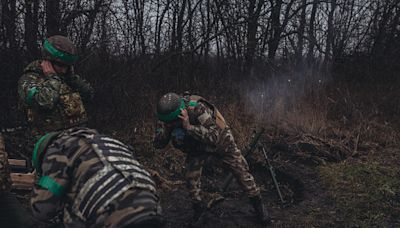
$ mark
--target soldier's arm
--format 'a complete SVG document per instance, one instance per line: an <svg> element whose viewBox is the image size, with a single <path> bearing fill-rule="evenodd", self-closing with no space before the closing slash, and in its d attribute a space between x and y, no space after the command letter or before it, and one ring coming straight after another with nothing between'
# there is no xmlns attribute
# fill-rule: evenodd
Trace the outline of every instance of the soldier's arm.
<svg viewBox="0 0 400 228"><path fill-rule="evenodd" d="M38 107L46 109L52 109L59 99L60 88L62 83L61 79L56 74L52 74L46 77L48 78L42 82L39 80L40 76L36 73L30 72L24 74L20 79L18 83L18 92L20 97L28 106Z"/></svg>
<svg viewBox="0 0 400 228"><path fill-rule="evenodd" d="M59 222L59 216L62 212L63 206L63 200L66 188L68 187L69 181L67 170L68 168L67 163L68 159L61 145L54 143L47 149L41 166L42 168L42 172L41 176L33 189L33 195L31 199L31 207L34 218L40 223L45 224L54 224Z"/></svg>
<svg viewBox="0 0 400 228"><path fill-rule="evenodd" d="M66 76L66 80L69 85L78 91L84 100L87 101L92 99L94 95L94 90L92 86L84 79L79 76L80 75L73 74L67 77Z"/></svg>
<svg viewBox="0 0 400 228"><path fill-rule="evenodd" d="M195 108L193 109L195 110L189 110L189 112L193 112L197 119L200 124L201 125L191 125L189 129L186 129L188 134L189 135L190 135L197 140L198 140L204 143L212 145L216 143L217 139L218 139L219 133L218 127L215 120L212 115L212 110L201 102L199 102Z"/></svg>
<svg viewBox="0 0 400 228"><path fill-rule="evenodd" d="M170 140L171 136L171 129L169 129L166 125L166 124L161 121L157 121L156 128L155 137L153 142L153 146L157 149L161 149L166 147L168 144Z"/></svg>

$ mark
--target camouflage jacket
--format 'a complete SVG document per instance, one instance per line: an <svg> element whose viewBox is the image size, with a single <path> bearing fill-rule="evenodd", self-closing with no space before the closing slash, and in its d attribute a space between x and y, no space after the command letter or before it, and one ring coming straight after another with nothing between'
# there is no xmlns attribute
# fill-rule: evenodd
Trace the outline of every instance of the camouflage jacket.
<svg viewBox="0 0 400 228"><path fill-rule="evenodd" d="M8 156L5 150L5 144L3 135L0 132L0 193L3 192L9 191L11 188L11 180L9 167L8 160Z"/></svg>
<svg viewBox="0 0 400 228"><path fill-rule="evenodd" d="M33 135L42 135L47 132L59 130L81 125L87 122L87 115L82 100L88 100L92 98L93 94L93 89L87 82L71 71L66 75L62 76L55 74L45 76L41 67L41 60L37 60L29 64L24 70L23 76L19 79L18 86L18 92L20 101L26 112L28 119L33 129Z"/></svg>
<svg viewBox="0 0 400 228"><path fill-rule="evenodd" d="M38 183L34 186L33 195L31 199L31 206L34 218L43 225L57 223L59 215L63 215L63 222L65 227L121 227L128 221L139 219L144 216L153 215L160 211L154 183L149 174L137 161L133 156L133 151L126 145L114 139L99 134L94 130L86 128L71 128L61 133L46 143L43 155L35 155L40 160L32 160L40 177Z"/></svg>
<svg viewBox="0 0 400 228"><path fill-rule="evenodd" d="M215 107L205 100L197 96L184 97L189 117L189 120L192 126L191 130L186 130L178 127L172 128L168 127L163 121L157 121L156 131L154 141L153 143L154 147L159 149L164 148L171 140L174 147L175 147L187 153L197 154L206 152L207 153L211 153L223 147L222 139L224 136L224 132L229 129L220 113ZM223 127L218 123L218 119L222 120Z"/></svg>

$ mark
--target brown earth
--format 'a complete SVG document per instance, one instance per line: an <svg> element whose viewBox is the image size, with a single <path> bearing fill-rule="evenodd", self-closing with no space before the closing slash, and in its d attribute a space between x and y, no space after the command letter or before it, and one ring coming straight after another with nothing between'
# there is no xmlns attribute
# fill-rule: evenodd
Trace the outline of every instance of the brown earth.
<svg viewBox="0 0 400 228"><path fill-rule="evenodd" d="M381 96L369 89L351 92L330 88L317 97L307 96L296 106L290 109L273 106L271 115L260 121L254 114L246 113L242 102L216 100L216 102L232 127L239 146L243 149L249 139L249 134L255 126L266 128L266 132L261 140L274 167L285 204L280 202L265 160L260 151L255 151L248 160L251 170L262 190L262 194L273 219L272 227L400 227L400 191L399 126L396 113L400 104L392 101L390 93L394 96L398 90L379 88L387 92ZM219 190L228 173L217 160L210 158L203 171L202 184L204 199L211 200L221 195L226 199L204 213L196 224L192 224L192 211L183 176L184 170L184 154L170 147L162 151L155 151L151 146L153 130L153 121L148 115L146 119L123 125L100 125L99 130L133 145L137 152L138 158L151 172L158 184L162 206L167 220L167 227L262 227L257 221L252 208L247 199L234 181L226 193ZM23 134L17 133L7 135L7 150L12 157L29 159L29 154L21 153L26 145ZM94 115L96 125L108 118L101 110ZM17 192L20 200L27 206L29 196L28 192ZM110 116L118 116L115 109ZM149 99L155 98L154 93Z"/></svg>

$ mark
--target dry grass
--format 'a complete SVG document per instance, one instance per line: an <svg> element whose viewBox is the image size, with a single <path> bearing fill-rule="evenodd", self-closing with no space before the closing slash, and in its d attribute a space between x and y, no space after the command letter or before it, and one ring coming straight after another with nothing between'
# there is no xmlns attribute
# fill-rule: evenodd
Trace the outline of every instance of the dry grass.
<svg viewBox="0 0 400 228"><path fill-rule="evenodd" d="M397 223L399 225L400 201L399 195L400 187L400 181L398 177L400 173L399 167L394 165L390 166L381 164L377 162L368 161L364 162L356 162L352 161L321 167L320 171L322 178L328 187L328 192L336 205L335 212L336 220L343 222L346 226L357 227L368 227L373 226L386 227L390 227Z"/></svg>
<svg viewBox="0 0 400 228"><path fill-rule="evenodd" d="M94 117L94 125L104 132L110 133L124 141L133 144L141 161L159 175L159 179L164 181L181 180L184 169L184 154L170 147L160 151L155 151L151 144L154 131L154 118L155 104L160 96L169 91L181 92L188 90L200 95L215 103L231 127L238 145L242 149L249 142L252 131L258 127L262 126L268 129L267 136L271 138L287 135L306 143L315 144L317 149L330 148L323 152L344 154L342 158L319 163L324 164L317 169L323 181L320 185L328 188L326 195L319 195L328 205L315 205L302 211L296 211L291 220L282 225L317 226L374 226L380 223L389 226L400 223L392 216L399 210L394 193L400 192L400 188L398 180L399 170L393 163L388 164L387 160L399 161L392 149L399 144L399 122L395 118L400 105L391 99L398 89L393 88L387 89L386 85L371 87L344 83L338 84L311 74L307 75L281 75L262 80L237 84L230 82L225 84L215 78L213 81L201 80L197 77L192 81L173 81L169 84L152 84L155 79L146 79L135 73L126 73L128 76L117 80L112 77L105 80L98 80L95 86L101 88L95 106L90 110ZM120 89L107 90L110 84ZM153 77L162 77L161 73Z"/></svg>

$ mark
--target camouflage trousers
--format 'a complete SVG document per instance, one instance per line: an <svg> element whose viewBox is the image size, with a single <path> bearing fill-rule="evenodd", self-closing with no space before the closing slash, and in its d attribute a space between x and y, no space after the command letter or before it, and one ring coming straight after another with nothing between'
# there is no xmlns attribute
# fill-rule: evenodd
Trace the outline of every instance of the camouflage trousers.
<svg viewBox="0 0 400 228"><path fill-rule="evenodd" d="M64 213L64 222L65 227L96 227L117 228L121 227L125 228L132 227L163 227L164 220L161 214L161 209L158 197L152 193L146 190L134 189L129 190L117 199L110 203L106 212L99 215L89 222L94 225L88 225L88 223L84 223L78 219L73 218L66 210Z"/></svg>
<svg viewBox="0 0 400 228"><path fill-rule="evenodd" d="M218 144L216 151L212 153L198 155L197 152L195 155L189 153L186 159L186 177L187 185L191 199L195 202L201 200L200 191L201 193L201 185L200 181L203 167L204 163L209 155L213 156L213 155L220 159L229 169L232 173L247 196L250 197L258 196L260 194L260 190L257 186L253 177L249 170L248 163L235 143L234 138L230 129L227 129L221 137Z"/></svg>

